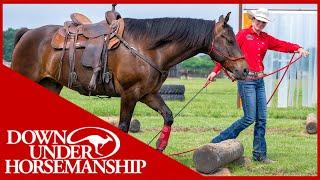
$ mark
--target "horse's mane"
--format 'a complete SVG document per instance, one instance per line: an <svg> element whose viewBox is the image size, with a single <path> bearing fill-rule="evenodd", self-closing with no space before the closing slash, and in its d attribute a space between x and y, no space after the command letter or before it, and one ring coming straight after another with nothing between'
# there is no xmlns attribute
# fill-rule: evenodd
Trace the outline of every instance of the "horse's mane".
<svg viewBox="0 0 320 180"><path fill-rule="evenodd" d="M137 19L125 18L125 28L127 33L136 40L141 41L148 43L149 49L153 49L164 45L171 42L179 42L183 43L186 48L197 47L201 47L205 45L210 45L212 38L212 32L215 22L207 20L200 19L182 18L166 18L144 19Z"/></svg>

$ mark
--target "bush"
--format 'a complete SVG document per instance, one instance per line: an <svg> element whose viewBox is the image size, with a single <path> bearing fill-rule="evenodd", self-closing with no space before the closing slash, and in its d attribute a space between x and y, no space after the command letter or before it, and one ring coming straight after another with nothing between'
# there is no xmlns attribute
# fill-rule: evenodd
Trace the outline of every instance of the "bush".
<svg viewBox="0 0 320 180"><path fill-rule="evenodd" d="M197 74L208 74L212 69L214 65L214 63L208 55L203 55L201 56L195 56L181 63L181 66L182 68Z"/></svg>
<svg viewBox="0 0 320 180"><path fill-rule="evenodd" d="M3 47L4 53L3 51L4 56L3 58L7 61L8 61L12 62L11 61L12 52L14 47L14 42L15 34L16 34L18 30L16 29L9 28L9 29L3 32L4 36Z"/></svg>

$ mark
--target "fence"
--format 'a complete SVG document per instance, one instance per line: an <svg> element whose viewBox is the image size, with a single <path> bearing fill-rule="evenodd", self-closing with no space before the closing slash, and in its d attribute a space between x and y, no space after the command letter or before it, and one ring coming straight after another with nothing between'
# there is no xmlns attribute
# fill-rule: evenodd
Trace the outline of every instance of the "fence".
<svg viewBox="0 0 320 180"><path fill-rule="evenodd" d="M317 102L317 15L316 11L271 11L270 14L272 21L267 25L266 30L269 34L283 40L296 43L302 46L312 54L307 58L303 58L298 62L292 66L290 68L284 78L282 83L279 87L277 97L272 100L277 102L275 102L268 104L276 104L277 107L290 107L295 106L314 107ZM271 72L287 64L290 60L291 54L280 53L278 52L268 51L264 61L265 69L265 73ZM278 81L278 77L282 77L284 70L276 75L265 78L266 91L267 97L270 97L273 90Z"/></svg>

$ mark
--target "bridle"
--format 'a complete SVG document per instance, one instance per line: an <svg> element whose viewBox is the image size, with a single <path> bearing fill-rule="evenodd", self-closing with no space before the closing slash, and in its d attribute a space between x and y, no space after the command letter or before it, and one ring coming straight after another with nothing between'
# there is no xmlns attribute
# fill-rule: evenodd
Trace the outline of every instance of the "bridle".
<svg viewBox="0 0 320 180"><path fill-rule="evenodd" d="M244 56L238 57L231 57L217 50L214 45L214 40L215 34L214 32L215 28L215 24L216 24L214 20L213 24L212 33L212 37L211 48L209 50L208 55L209 55L213 52L218 55L225 58L226 59L232 61L236 61L242 59L244 59Z"/></svg>
<svg viewBox="0 0 320 180"><path fill-rule="evenodd" d="M211 46L209 50L208 55L209 55L213 52L219 56L223 57L229 61L237 61L241 59L242 59L246 58L244 56L236 57L231 57L223 53L215 48L214 43L214 39L215 35L214 33L215 23L213 23L212 34L213 40L212 38ZM235 79L229 74L227 70L223 67L223 69L225 73L228 77L230 79L233 81L235 81Z"/></svg>
<svg viewBox="0 0 320 180"><path fill-rule="evenodd" d="M237 61L241 59L244 59L244 56L238 57L231 57L227 55L226 55L223 53L217 50L214 45L214 40L212 40L211 47L208 53L209 55L212 51L213 52L216 54L218 54L218 55L223 57L228 60L233 61Z"/></svg>

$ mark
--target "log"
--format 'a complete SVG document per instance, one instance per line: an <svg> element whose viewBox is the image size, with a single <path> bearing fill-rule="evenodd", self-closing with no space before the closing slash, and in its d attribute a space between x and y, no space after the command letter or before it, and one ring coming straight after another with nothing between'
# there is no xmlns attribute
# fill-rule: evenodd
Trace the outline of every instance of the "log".
<svg viewBox="0 0 320 180"><path fill-rule="evenodd" d="M316 114L312 113L308 115L306 121L306 129L307 133L312 134L316 134L317 132L317 118Z"/></svg>
<svg viewBox="0 0 320 180"><path fill-rule="evenodd" d="M193 155L193 160L195 164L196 170L201 173L207 174L211 174L213 173L223 166L233 161L238 159L243 156L244 151L244 147L243 146L238 140L234 139L228 139L230 140L223 141L219 143L211 143L204 145L200 147L196 150L195 151Z"/></svg>
<svg viewBox="0 0 320 180"><path fill-rule="evenodd" d="M134 119L132 121L131 119L129 130L130 132L135 133L140 131L141 125L139 121L140 120ZM102 116L98 117L104 120L110 124L116 127L118 127L119 121L118 117L100 117Z"/></svg>

